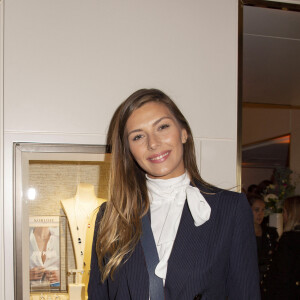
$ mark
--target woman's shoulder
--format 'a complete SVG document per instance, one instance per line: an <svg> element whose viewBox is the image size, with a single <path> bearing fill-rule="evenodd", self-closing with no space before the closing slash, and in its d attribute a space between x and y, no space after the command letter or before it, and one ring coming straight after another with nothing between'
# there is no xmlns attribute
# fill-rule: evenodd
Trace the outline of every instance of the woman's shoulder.
<svg viewBox="0 0 300 300"><path fill-rule="evenodd" d="M292 260L296 257L298 257L298 262L300 258L300 233L298 232L293 231L289 231L283 233L279 240L277 252L278 252L278 255L283 255L283 256Z"/></svg>
<svg viewBox="0 0 300 300"><path fill-rule="evenodd" d="M227 206L231 205L235 206L241 203L247 207L249 207L249 205L245 194L233 191L220 188L215 186L201 184L203 183L196 182L196 186L197 186L201 193L205 198L209 198L211 200L213 199Z"/></svg>
<svg viewBox="0 0 300 300"><path fill-rule="evenodd" d="M200 181L196 179L195 179L191 182L195 183L191 185L194 185L199 189L201 193L206 194L214 194L218 193L221 189L217 187L203 181L203 182Z"/></svg>
<svg viewBox="0 0 300 300"><path fill-rule="evenodd" d="M300 231L298 230L291 230L289 231L285 231L282 235L282 237L290 238L294 237L292 238L299 238L300 236Z"/></svg>
<svg viewBox="0 0 300 300"><path fill-rule="evenodd" d="M269 226L264 226L263 229L266 233L274 235L278 235L277 230L275 227Z"/></svg>
<svg viewBox="0 0 300 300"><path fill-rule="evenodd" d="M106 207L106 202L102 203L98 209L98 210L95 223L95 227L99 228L98 227L100 222L104 214Z"/></svg>
<svg viewBox="0 0 300 300"><path fill-rule="evenodd" d="M243 211L248 213L251 212L251 217L252 215L252 214L249 203L245 194L233 191L223 189L219 191L219 199L221 203L226 206L231 208L234 211Z"/></svg>
<svg viewBox="0 0 300 300"><path fill-rule="evenodd" d="M236 203L239 201L242 201L247 203L248 206L248 202L245 194L243 193L238 192L230 190L222 189L223 188L214 187L215 190L214 190L219 199L221 199L225 201L229 204L229 202Z"/></svg>
<svg viewBox="0 0 300 300"><path fill-rule="evenodd" d="M291 231L284 232L281 237L280 240L281 243L292 244L295 246L297 246L299 249L300 251L300 231L295 230L291 230Z"/></svg>
<svg viewBox="0 0 300 300"><path fill-rule="evenodd" d="M196 180L194 181L197 188L204 194L221 195L227 197L228 197L238 198L246 196L242 193L237 192L230 190L224 189L210 184L204 183L200 183L202 182Z"/></svg>
<svg viewBox="0 0 300 300"><path fill-rule="evenodd" d="M101 213L103 214L106 208L107 202L106 201L102 203L99 208L98 214Z"/></svg>
<svg viewBox="0 0 300 300"><path fill-rule="evenodd" d="M276 228L275 227L267 226L266 225L262 227L263 233L264 236L270 239L272 239L277 240L278 238L278 233Z"/></svg>

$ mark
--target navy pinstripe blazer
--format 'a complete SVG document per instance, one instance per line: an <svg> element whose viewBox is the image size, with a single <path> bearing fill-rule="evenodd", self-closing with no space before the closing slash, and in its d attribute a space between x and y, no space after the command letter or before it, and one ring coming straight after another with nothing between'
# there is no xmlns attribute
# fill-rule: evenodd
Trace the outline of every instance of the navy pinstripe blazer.
<svg viewBox="0 0 300 300"><path fill-rule="evenodd" d="M186 202L184 206L178 231L168 263L167 275L164 290L166 300L183 300L187 299L216 300L226 299L233 300L259 300L260 298L257 256L252 212L246 198L243 194L217 189L212 193L202 186L197 185L211 208L211 215L209 220L201 226L196 227ZM99 213L96 222L92 253L90 279L88 288L89 300L112 300L149 300L149 280L143 251L140 241L137 245L133 253L127 262L120 267L113 281L109 278L104 283L100 283L100 275L95 247L96 235L99 225L100 218Z"/></svg>

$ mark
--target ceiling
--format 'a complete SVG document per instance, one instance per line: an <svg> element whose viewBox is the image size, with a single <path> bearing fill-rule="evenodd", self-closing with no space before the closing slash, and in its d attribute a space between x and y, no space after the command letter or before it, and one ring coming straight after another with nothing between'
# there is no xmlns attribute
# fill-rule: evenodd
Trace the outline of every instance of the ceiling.
<svg viewBox="0 0 300 300"><path fill-rule="evenodd" d="M244 6L243 13L243 102L287 105L300 106L300 12L250 6Z"/></svg>

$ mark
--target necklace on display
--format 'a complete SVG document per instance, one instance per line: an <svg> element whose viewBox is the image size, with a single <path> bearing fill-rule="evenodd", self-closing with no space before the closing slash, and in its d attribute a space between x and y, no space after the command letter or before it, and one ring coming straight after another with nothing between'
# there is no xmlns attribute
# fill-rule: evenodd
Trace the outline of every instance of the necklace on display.
<svg viewBox="0 0 300 300"><path fill-rule="evenodd" d="M91 228L90 222L90 218L91 212L95 209L90 205L91 208L90 213L85 207L85 205L80 205L80 201L81 202L78 198L79 197L75 197L74 212L76 226L77 236L77 244L79 245L80 251L80 256L84 256L83 247L83 241L85 241L86 231L87 233L87 228ZM79 226L80 221L82 223L82 227Z"/></svg>

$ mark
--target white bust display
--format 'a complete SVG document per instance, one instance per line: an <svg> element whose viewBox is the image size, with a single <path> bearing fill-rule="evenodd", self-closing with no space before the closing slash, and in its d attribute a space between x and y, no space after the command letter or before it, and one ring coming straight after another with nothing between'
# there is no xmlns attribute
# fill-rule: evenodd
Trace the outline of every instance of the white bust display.
<svg viewBox="0 0 300 300"><path fill-rule="evenodd" d="M61 200L62 207L67 217L69 225L72 238L75 255L76 267L79 270L83 270L84 266L83 266L85 243L87 229L91 227L90 226L91 217L94 212L105 200L100 198L97 198L95 194L94 187L92 184L84 183L80 183L77 187L77 191L75 196L71 198L67 199Z"/></svg>

